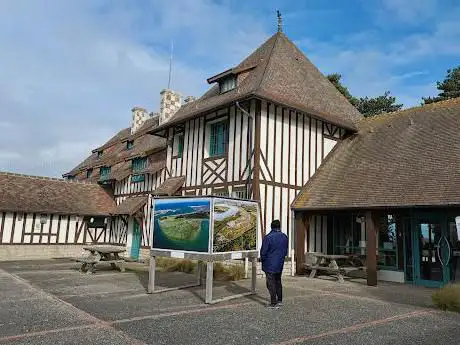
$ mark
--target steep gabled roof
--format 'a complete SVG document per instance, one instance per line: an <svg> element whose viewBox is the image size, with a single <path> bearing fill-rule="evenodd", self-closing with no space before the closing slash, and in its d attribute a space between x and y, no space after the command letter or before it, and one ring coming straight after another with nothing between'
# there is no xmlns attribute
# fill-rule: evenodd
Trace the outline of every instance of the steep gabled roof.
<svg viewBox="0 0 460 345"><path fill-rule="evenodd" d="M49 178L9 173L0 172L0 211L23 212L29 212L51 214L49 213L72 215L108 215L115 210L116 205L113 199L112 194L99 185L86 182L67 181L62 179Z"/></svg>
<svg viewBox="0 0 460 345"><path fill-rule="evenodd" d="M237 75L238 83L236 88L220 95L218 85L212 86L203 96L192 102L181 107L168 122L152 130L152 133L156 133L168 127L230 103L254 96L280 103L307 113L348 129L356 130L356 123L363 117L322 73L316 68L284 33L277 32L259 47L236 67L208 79L209 81L214 82L225 76L232 74Z"/></svg>
<svg viewBox="0 0 460 345"><path fill-rule="evenodd" d="M460 159L460 98L450 100L364 119L360 125L360 131L356 135L345 140L329 157L303 189L291 205L295 209L336 209L355 208L460 205L460 194L458 190L460 183L459 163Z"/></svg>
<svg viewBox="0 0 460 345"><path fill-rule="evenodd" d="M147 120L142 127L138 129L136 133L131 134L131 128L125 128L120 131L101 146L93 150L91 155L69 172L63 174L63 177L76 175L83 171L92 168L98 168L102 166L113 166L118 165L112 172L117 179L129 176L131 169L129 164L124 164L124 161L139 157L144 157L153 154L166 148L166 139L148 134L149 129L158 125L158 116ZM130 150L126 150L126 143L129 139L134 141L134 147ZM99 158L97 152L103 150L102 157ZM93 172L93 177L98 178L97 172ZM92 181L98 179L92 178L88 179Z"/></svg>

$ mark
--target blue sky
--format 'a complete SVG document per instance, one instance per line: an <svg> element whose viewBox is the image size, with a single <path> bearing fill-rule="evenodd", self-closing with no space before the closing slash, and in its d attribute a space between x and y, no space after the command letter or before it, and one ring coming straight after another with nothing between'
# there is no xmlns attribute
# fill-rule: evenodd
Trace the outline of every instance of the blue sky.
<svg viewBox="0 0 460 345"><path fill-rule="evenodd" d="M59 176L72 168L88 155L91 149L100 145L122 128L130 126L132 106L142 106L151 111L158 111L160 90L167 85L170 42L174 42L172 87L185 95L200 96L207 89L206 78L235 65L276 31L276 8L283 13L284 31L302 50L323 73L341 73L352 94L358 96L377 96L388 90L407 107L419 104L422 96L436 95L436 81L444 78L447 69L460 64L460 3L455 0L390 0L226 1L192 0L188 1L110 0L34 0L0 0L0 170L40 175Z"/></svg>

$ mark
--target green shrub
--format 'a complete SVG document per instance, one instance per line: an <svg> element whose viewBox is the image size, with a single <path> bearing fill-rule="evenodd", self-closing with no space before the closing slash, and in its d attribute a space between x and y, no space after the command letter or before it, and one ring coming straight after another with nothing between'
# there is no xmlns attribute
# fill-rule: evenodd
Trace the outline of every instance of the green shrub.
<svg viewBox="0 0 460 345"><path fill-rule="evenodd" d="M448 285L440 289L432 295L432 299L435 305L440 309L444 310L460 312L460 284L451 284L453 285Z"/></svg>

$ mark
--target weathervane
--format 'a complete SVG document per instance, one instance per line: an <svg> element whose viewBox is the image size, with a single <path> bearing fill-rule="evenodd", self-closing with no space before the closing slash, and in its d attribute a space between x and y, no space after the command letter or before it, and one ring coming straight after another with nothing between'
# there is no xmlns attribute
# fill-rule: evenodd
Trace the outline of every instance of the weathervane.
<svg viewBox="0 0 460 345"><path fill-rule="evenodd" d="M281 14L279 10L277 10L278 24L278 32L282 32L282 19Z"/></svg>

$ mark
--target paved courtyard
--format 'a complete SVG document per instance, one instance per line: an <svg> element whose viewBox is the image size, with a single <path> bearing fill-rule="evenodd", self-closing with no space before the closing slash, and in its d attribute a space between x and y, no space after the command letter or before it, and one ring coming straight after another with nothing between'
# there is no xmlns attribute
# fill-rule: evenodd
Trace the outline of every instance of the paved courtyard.
<svg viewBox="0 0 460 345"><path fill-rule="evenodd" d="M0 344L166 344L170 345L203 344L270 344L274 345L315 344L460 344L460 314L439 312L431 307L431 290L396 284L383 283L376 287L368 287L360 281L347 281L343 285L329 280L300 277L284 279L285 304L280 310L269 310L264 307L268 297L263 280L258 281L257 295L208 306L203 303L204 293L203 287L146 295L147 273L138 271L119 272L103 269L93 275L79 274L77 265L64 260L0 263ZM158 273L159 285L166 287L195 281L195 276L178 273ZM216 283L214 294L219 297L241 292L249 286L249 280L236 283Z"/></svg>

